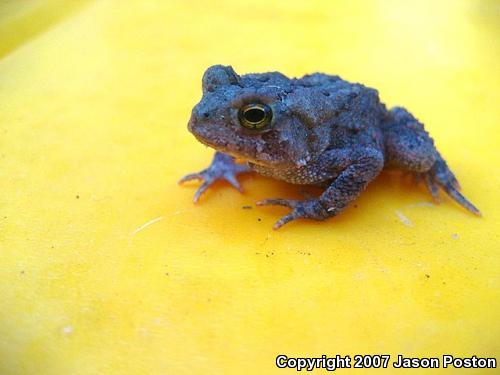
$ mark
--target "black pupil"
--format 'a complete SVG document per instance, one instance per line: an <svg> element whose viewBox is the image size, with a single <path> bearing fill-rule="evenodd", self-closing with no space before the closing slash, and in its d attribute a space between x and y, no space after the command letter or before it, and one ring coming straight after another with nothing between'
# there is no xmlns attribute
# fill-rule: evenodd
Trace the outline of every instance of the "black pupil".
<svg viewBox="0 0 500 375"><path fill-rule="evenodd" d="M264 110L260 108L250 108L244 112L244 117L248 122L253 123L258 123L262 122L265 118L266 114Z"/></svg>

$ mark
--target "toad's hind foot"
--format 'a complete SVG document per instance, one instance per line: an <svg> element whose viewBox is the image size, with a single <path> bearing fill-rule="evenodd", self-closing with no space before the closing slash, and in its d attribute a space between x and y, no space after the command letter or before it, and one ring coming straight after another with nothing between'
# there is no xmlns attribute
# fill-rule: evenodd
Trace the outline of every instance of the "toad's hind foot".
<svg viewBox="0 0 500 375"><path fill-rule="evenodd" d="M216 151L211 165L208 168L197 173L193 173L186 175L180 179L179 184L192 180L203 180L202 184L195 193L193 201L197 203L202 194L214 183L218 180L224 180L228 182L239 191L243 193L243 190L237 179L237 174L249 171L249 168L245 165L235 163L234 157Z"/></svg>
<svg viewBox="0 0 500 375"><path fill-rule="evenodd" d="M445 162L440 156L438 158L429 171L423 173L423 175L429 191L435 201L439 202L439 196L438 187L440 187L453 199L462 206L477 216L482 216L481 212L459 192L460 186L457 180Z"/></svg>

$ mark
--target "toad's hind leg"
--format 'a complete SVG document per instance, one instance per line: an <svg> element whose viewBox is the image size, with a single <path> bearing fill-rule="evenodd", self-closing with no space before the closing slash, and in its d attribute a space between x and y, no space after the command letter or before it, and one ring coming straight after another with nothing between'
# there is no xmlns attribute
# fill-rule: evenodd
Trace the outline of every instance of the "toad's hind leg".
<svg viewBox="0 0 500 375"><path fill-rule="evenodd" d="M384 133L385 145L386 166L412 172L423 177L432 196L437 200L438 198L438 187L442 188L451 198L468 210L477 215L480 215L480 211L459 192L460 186L457 180L435 147L432 139L425 130L422 124L403 108L395 107L389 113L388 120L381 126Z"/></svg>

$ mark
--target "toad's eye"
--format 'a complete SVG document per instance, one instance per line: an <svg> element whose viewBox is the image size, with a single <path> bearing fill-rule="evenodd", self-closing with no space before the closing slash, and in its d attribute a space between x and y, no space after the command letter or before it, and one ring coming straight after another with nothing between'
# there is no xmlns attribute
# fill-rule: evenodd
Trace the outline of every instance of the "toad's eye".
<svg viewBox="0 0 500 375"><path fill-rule="evenodd" d="M256 130L261 129L267 126L271 123L272 117L272 112L271 108L267 105L263 104L247 104L240 109L238 113L238 118L241 125L246 128Z"/></svg>

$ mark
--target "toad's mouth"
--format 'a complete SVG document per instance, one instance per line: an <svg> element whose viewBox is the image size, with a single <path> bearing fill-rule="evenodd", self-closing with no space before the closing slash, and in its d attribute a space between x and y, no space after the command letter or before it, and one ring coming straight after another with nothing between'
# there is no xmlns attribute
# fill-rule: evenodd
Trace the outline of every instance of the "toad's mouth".
<svg viewBox="0 0 500 375"><path fill-rule="evenodd" d="M241 138L236 135L229 139L226 135L217 134L218 124L204 124L201 126L190 121L188 125L189 130L199 142L220 152L227 154L236 158L242 160L264 167L284 167L292 165L289 161L284 161L276 159L275 155L272 155L265 152L259 152L255 141L251 139Z"/></svg>
<svg viewBox="0 0 500 375"><path fill-rule="evenodd" d="M192 132L196 139L201 143L219 152L227 154L236 158L256 164L264 166L269 165L259 160L255 157L246 153L236 151L230 147L229 142L221 139L213 140L205 137L196 132Z"/></svg>

